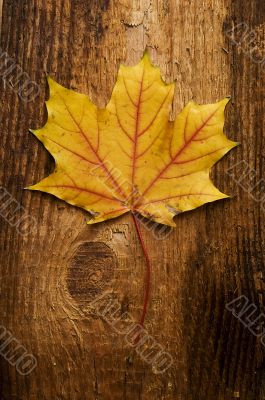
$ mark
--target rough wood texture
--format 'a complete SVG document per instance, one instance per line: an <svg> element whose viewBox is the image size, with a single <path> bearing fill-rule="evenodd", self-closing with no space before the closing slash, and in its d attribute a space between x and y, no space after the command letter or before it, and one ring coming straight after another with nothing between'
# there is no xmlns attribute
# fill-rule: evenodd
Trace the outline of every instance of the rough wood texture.
<svg viewBox="0 0 265 400"><path fill-rule="evenodd" d="M37 368L27 376L22 376L2 358L1 363L1 398L5 400L148 400L224 400L260 400L265 398L263 346L225 307L226 303L243 293L263 312L264 274L264 207L226 173L227 169L242 159L257 171L257 180L264 176L265 145L263 141L265 68L251 60L247 52L232 44L225 32L242 21L258 33L257 48L265 57L265 4L263 0L132 0L109 1L105 0L4 0L1 46L41 88L35 101L23 102L5 81L1 79L1 183L36 220L28 236L21 235L5 221L1 220L1 322L37 359ZM236 197L215 203L177 217L177 227L171 235L158 242L151 231L142 231L151 255L153 270L152 297L145 328L173 356L174 364L165 374L157 375L102 319L89 312L85 302L109 288L120 301L121 310L126 310L137 319L142 307L145 264L130 215L92 227L85 226L86 214L48 195L23 191L23 187L39 180L53 168L53 160L27 129L40 127L46 120L44 101L47 96L46 73L62 84L88 94L98 105L103 106L109 98L120 62L131 64L137 62L146 47L167 81L177 81L172 117L191 98L202 103L215 101L231 93L232 97L227 114L227 134L243 144L218 164L214 170L213 178L218 187ZM249 186L253 185L248 175L244 180Z"/></svg>
<svg viewBox="0 0 265 400"><path fill-rule="evenodd" d="M0 30L1 30L2 16L2 10L3 4L3 0L0 0Z"/></svg>

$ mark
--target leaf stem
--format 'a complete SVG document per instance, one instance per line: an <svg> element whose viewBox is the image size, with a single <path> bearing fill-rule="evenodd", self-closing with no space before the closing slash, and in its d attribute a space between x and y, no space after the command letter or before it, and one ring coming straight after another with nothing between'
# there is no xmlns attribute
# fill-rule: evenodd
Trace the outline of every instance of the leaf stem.
<svg viewBox="0 0 265 400"><path fill-rule="evenodd" d="M151 283L151 264L150 257L144 242L139 224L137 217L133 212L132 214L133 218L136 229L140 243L141 243L142 249L145 257L146 267L145 289L144 299L142 312L141 317L139 321L139 324L143 329L148 305L150 295ZM139 333L135 340L135 344L137 344L140 338L140 333Z"/></svg>

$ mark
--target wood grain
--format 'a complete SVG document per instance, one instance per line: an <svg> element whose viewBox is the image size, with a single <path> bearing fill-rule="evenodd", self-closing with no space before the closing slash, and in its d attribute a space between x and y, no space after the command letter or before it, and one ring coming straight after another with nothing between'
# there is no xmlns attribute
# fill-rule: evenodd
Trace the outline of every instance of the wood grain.
<svg viewBox="0 0 265 400"><path fill-rule="evenodd" d="M2 12L3 4L3 0L0 0L0 30L1 32L2 18Z"/></svg>
<svg viewBox="0 0 265 400"><path fill-rule="evenodd" d="M244 22L256 32L256 50L265 56L265 4L263 0L162 0L97 0L4 0L1 46L41 89L35 101L23 102L5 79L1 79L1 185L9 191L24 208L20 213L29 214L35 218L28 235L21 235L16 228L1 219L1 279L0 322L36 357L38 365L30 375L22 376L5 360L1 357L1 395L3 400L159 400L263 400L265 395L264 346L226 308L227 303L242 294L257 306L260 312L264 311L264 206L253 198L253 178L246 176L242 187L226 171L242 159L256 171L256 183L264 177L264 67L253 60L247 50L233 44L226 33L239 23ZM145 328L173 357L173 366L163 374L157 374L126 343L123 335L116 334L104 320L88 309L87 304L93 296L109 290L119 302L121 313L125 310L137 320L141 312L143 297L145 263L130 215L88 228L85 213L48 195L22 190L53 170L53 159L27 129L40 127L46 120L44 101L47 97L46 73L64 85L88 94L95 103L102 107L108 101L121 62L131 65L139 60L145 48L150 52L153 62L160 66L165 80L176 82L172 119L189 99L202 103L217 101L227 95L233 96L227 110L226 132L230 138L243 143L214 168L213 180L220 189L235 196L229 200L217 202L177 217L177 228L162 240L158 240L151 231L142 227L144 239L151 255L153 271L151 302Z"/></svg>

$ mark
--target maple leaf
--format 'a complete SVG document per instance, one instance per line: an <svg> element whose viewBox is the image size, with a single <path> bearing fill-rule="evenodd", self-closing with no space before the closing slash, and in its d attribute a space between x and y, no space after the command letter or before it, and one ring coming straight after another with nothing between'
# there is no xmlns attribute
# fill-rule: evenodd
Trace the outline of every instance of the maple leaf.
<svg viewBox="0 0 265 400"><path fill-rule="evenodd" d="M169 120L169 113L173 98L174 84L165 84L161 78L160 70L152 65L146 53L141 61L133 67L120 66L116 84L106 109L100 109L90 101L87 96L64 88L49 77L50 97L47 102L48 120L43 128L32 131L54 157L56 165L54 173L29 189L47 192L73 205L86 209L93 216L87 223L94 223L119 216L129 211L138 213L156 222L174 226L173 218L178 213L190 210L209 202L228 197L217 189L209 178L210 169L220 158L237 144L227 138L223 132L224 118L224 110L229 99L224 99L214 104L202 105L189 102L173 122Z"/></svg>

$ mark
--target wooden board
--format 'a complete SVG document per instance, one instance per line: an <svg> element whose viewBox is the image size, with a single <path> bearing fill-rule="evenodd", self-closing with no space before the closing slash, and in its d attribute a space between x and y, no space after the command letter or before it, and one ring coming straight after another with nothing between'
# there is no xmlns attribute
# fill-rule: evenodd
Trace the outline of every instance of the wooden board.
<svg viewBox="0 0 265 400"><path fill-rule="evenodd" d="M37 360L37 367L28 375L22 375L2 357L1 362L1 399L6 400L159 400L219 400L223 399L260 400L265 398L264 345L226 307L227 303L243 294L262 314L264 302L264 205L261 200L259 182L264 176L264 107L265 67L252 57L265 57L265 2L261 0L122 0L118 1L98 0L4 0L1 47L41 89L34 100L25 102L10 85L11 74L1 78L1 148L1 184L22 206L18 212L20 217L31 215L35 219L25 235L1 218L1 275L0 322ZM150 229L142 228L144 239L151 255L153 273L151 301L145 328L172 357L174 364L162 374L156 374L150 364L146 363L105 320L90 310L89 304L95 297L108 291L118 300L121 313L126 311L137 320L141 312L143 298L145 265L142 253L130 215L94 226L87 226L85 213L50 196L22 189L53 171L53 159L27 129L40 127L46 120L44 101L47 97L46 73L64 85L88 94L100 107L107 103L113 87L120 62L131 65L139 60L146 48L168 82L175 80L176 86L172 118L190 98L200 103L214 102L228 95L233 96L227 110L226 131L229 137L243 143L214 168L213 180L220 189L235 196L229 200L214 203L177 217L177 228L159 241ZM254 42L237 45L231 41L231 29L242 22L255 33ZM243 160L254 172L242 176L242 170L235 164Z"/></svg>

